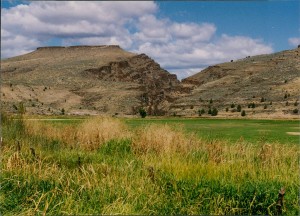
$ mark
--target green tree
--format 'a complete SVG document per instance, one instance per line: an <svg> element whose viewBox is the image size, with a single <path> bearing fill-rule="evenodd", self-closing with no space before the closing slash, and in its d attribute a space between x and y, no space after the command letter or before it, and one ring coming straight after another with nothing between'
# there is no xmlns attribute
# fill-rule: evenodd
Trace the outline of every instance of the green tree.
<svg viewBox="0 0 300 216"><path fill-rule="evenodd" d="M145 118L147 115L147 114L144 108L140 108L139 111L139 115L140 113L141 118Z"/></svg>
<svg viewBox="0 0 300 216"><path fill-rule="evenodd" d="M198 116L202 116L201 111L199 108L198 112Z"/></svg>
<svg viewBox="0 0 300 216"><path fill-rule="evenodd" d="M65 115L65 109L63 107L61 110L61 114L64 115Z"/></svg>
<svg viewBox="0 0 300 216"><path fill-rule="evenodd" d="M241 115L241 116L245 117L243 116L246 116L246 114L245 110L242 110Z"/></svg>
<svg viewBox="0 0 300 216"><path fill-rule="evenodd" d="M201 110L201 114L204 114L205 113L205 109L203 107Z"/></svg>
<svg viewBox="0 0 300 216"><path fill-rule="evenodd" d="M217 116L218 112L217 108L213 108L212 112L211 113L212 116Z"/></svg>
<svg viewBox="0 0 300 216"><path fill-rule="evenodd" d="M199 108L198 113L198 115L201 116L203 116L201 115L205 113L205 111L202 107L201 111Z"/></svg>
<svg viewBox="0 0 300 216"><path fill-rule="evenodd" d="M249 104L248 108L255 108L256 106L254 102L250 104Z"/></svg>
<svg viewBox="0 0 300 216"><path fill-rule="evenodd" d="M238 105L237 108L237 112L241 112L241 105Z"/></svg>
<svg viewBox="0 0 300 216"><path fill-rule="evenodd" d="M232 103L231 106L231 108L234 108L235 106L236 105Z"/></svg>
<svg viewBox="0 0 300 216"><path fill-rule="evenodd" d="M212 114L212 112L211 108L209 108L208 113L208 114Z"/></svg>

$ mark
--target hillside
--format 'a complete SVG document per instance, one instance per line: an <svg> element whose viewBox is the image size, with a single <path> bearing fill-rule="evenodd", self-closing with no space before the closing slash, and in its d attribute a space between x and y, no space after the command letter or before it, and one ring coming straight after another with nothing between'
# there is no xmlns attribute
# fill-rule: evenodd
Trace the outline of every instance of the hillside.
<svg viewBox="0 0 300 216"><path fill-rule="evenodd" d="M300 49L289 50L267 55L251 56L235 61L228 62L211 66L200 72L179 82L176 76L163 69L152 59L144 54L137 54L128 52L115 45L108 46L82 46L60 47L42 47L30 53L12 58L1 60L1 101L2 109L11 112L17 112L19 102L23 102L28 113L35 114L61 114L63 108L66 114L73 114L77 115L88 114L135 115L140 107L144 107L150 115L198 116L198 111L203 108L205 112L202 116L211 116L207 114L209 109L217 108L221 117L240 117L241 113L237 109L238 104L246 112L246 116L256 118L297 118L297 114L293 111L300 108L298 103L300 80L300 60L299 55Z"/></svg>
<svg viewBox="0 0 300 216"><path fill-rule="evenodd" d="M2 83L1 87L2 99L2 108L11 111L16 111L17 104L22 101L25 104L27 112L31 113L46 114L59 114L63 108L69 114L99 114L103 113L116 114L118 113L131 115L136 113L138 108L142 106L146 108L149 114L164 114L169 107L169 103L179 83L176 76L169 73L163 69L155 62L150 58L144 54L136 54L125 51L118 46L84 46L62 47L42 47L31 53L7 59L1 61L1 69Z"/></svg>
<svg viewBox="0 0 300 216"><path fill-rule="evenodd" d="M238 60L211 66L196 74L183 80L181 84L193 88L191 93L175 101L170 111L180 115L195 115L199 109L203 108L208 111L209 106L218 108L220 114L226 116L233 116L237 117L241 114L236 112L237 105L241 105L242 109L245 110L248 116L280 117L284 115L286 117L293 117L293 110L300 107L297 102L299 98L300 74L300 57L299 59L300 48L292 50L289 50L267 55L251 56ZM255 103L255 108L248 108L248 104ZM225 111L228 107L228 112Z"/></svg>

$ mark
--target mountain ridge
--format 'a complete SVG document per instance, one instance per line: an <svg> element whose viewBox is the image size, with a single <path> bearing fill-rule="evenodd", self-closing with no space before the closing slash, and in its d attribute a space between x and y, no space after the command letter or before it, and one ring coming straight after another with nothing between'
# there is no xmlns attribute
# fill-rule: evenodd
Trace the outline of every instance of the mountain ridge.
<svg viewBox="0 0 300 216"><path fill-rule="evenodd" d="M189 96L183 99L179 99L175 105L178 107L192 104L197 107L206 107L207 110L209 105L202 102L201 100L207 101L212 100L219 101L215 104L211 104L223 111L227 108L229 112L225 115L238 117L239 113L235 113L234 109L230 109L232 104L238 105L239 104L252 116L260 113L265 113L265 116L274 116L272 114L279 116L290 113L293 117L293 110L300 108L297 106L289 106L292 104L297 104L299 94L300 76L300 57L299 59L300 48L291 50L287 50L271 54L267 54L255 56L248 56L245 58L234 61L226 62L207 67L199 73L182 80L182 84L191 86L193 90ZM256 109L249 109L248 106L251 103L256 103ZM182 113L178 109L172 111ZM189 114L185 112L185 115L191 115L192 113ZM285 98L286 93L289 96Z"/></svg>
<svg viewBox="0 0 300 216"><path fill-rule="evenodd" d="M137 54L126 51L117 45L82 46L58 47L39 47L34 51L23 55L1 60L2 94L2 109L12 112L16 112L15 105L20 102L25 103L28 112L35 114L59 114L62 108L70 114L99 114L103 113L112 114L135 115L140 107L144 107L150 115L197 116L200 109L218 108L220 117L237 117L241 114L230 108L231 104L241 105L250 117L261 116L270 117L283 115L288 118L294 118L293 108L298 110L299 106L286 105L286 103L292 104L298 102L299 89L294 86L300 85L299 72L299 49L287 50L276 53L254 56L210 66L198 73L184 79L180 82L175 74L169 73L151 58L145 54ZM257 108L249 109L247 104L256 102ZM258 101L265 98L269 104ZM213 100L213 104L208 104L209 100ZM285 99L285 94L290 95Z"/></svg>

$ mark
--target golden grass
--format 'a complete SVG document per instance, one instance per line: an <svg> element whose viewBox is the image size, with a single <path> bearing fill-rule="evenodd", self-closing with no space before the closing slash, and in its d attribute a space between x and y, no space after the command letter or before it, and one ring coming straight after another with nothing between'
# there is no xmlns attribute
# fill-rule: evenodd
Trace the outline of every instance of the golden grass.
<svg viewBox="0 0 300 216"><path fill-rule="evenodd" d="M58 127L51 124L45 124L44 122L40 121L35 121L29 120L31 121L26 120L28 121L25 121L26 132L31 135L40 136L50 139L57 139L69 144L74 144L72 143L75 139L76 141L76 136L77 132L75 126L70 126Z"/></svg>
<svg viewBox="0 0 300 216"><path fill-rule="evenodd" d="M177 152L178 153L187 153L197 145L200 141L195 139L195 136L191 135L188 139L183 131L177 128L177 130L172 129L169 125L158 125L152 124L147 126L137 131L135 136L134 136L132 145L135 151L141 154L146 154L151 152L159 154L169 154Z"/></svg>
<svg viewBox="0 0 300 216"><path fill-rule="evenodd" d="M97 149L104 143L111 140L119 140L123 139L130 138L131 135L124 124L120 120L107 117L98 117L89 119L80 124L76 126L64 126L63 128L48 124L38 121L26 121L26 128L28 133L33 135L37 135L52 139L57 139L63 141L67 145L81 148L87 150L93 150Z"/></svg>
<svg viewBox="0 0 300 216"><path fill-rule="evenodd" d="M86 149L91 149L91 150L99 148L100 145L110 140L118 140L128 138L130 137L130 134L125 125L120 120L106 117L100 117L88 120L81 125L78 129L77 134L80 145L81 146Z"/></svg>
<svg viewBox="0 0 300 216"><path fill-rule="evenodd" d="M10 171L15 169L19 169L23 167L24 167L25 162L23 158L21 158L19 152L14 152L8 159L6 165L6 169Z"/></svg>

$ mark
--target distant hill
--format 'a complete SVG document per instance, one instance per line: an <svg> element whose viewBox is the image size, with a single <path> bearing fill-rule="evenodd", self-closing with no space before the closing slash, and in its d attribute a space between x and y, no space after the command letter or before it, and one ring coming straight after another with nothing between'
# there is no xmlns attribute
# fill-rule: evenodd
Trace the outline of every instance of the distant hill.
<svg viewBox="0 0 300 216"><path fill-rule="evenodd" d="M182 84L193 88L192 92L184 97L180 98L173 103L170 112L174 112L180 115L194 115L198 110L203 108L207 111L209 106L218 108L223 116L240 116L240 113L234 112L239 104L242 108L250 116L275 117L290 116L294 116L293 109L300 109L298 104L300 89L300 49L298 48L293 50L289 50L267 55L249 56L243 59L215 65L211 66L200 72L192 76L182 80ZM255 103L255 108L248 108L248 104ZM209 103L211 99L213 103ZM228 107L228 112L225 111Z"/></svg>
<svg viewBox="0 0 300 216"><path fill-rule="evenodd" d="M115 44L108 46L82 46L60 47L42 47L30 53L12 58L1 60L1 101L2 109L11 112L17 112L19 102L23 102L28 113L35 114L60 114L62 109L68 114L80 115L87 114L135 115L140 107L144 107L150 115L198 116L198 111L204 109L205 113L201 116L208 116L209 107L218 109L218 116L225 117L240 117L241 113L237 109L238 104L246 112L246 116L256 118L298 118L295 109L299 109L300 63L299 53L300 49L289 50L267 55L251 56L235 61L214 65L180 82L175 75L170 73L145 54L137 54L125 51Z"/></svg>
<svg viewBox="0 0 300 216"><path fill-rule="evenodd" d="M69 114L99 114L103 113L116 114L125 114L130 115L136 113L139 107L145 107L150 115L163 115L169 108L170 102L173 93L180 83L177 79L176 75L173 75L163 69L154 61L145 54L136 54L125 51L118 46L110 45L112 46L83 46L61 47L42 47L33 52L23 55L7 59L1 61L1 69L2 83L1 88L2 98L2 108L12 112L16 112L17 103L22 101L27 108L27 112L41 114L59 114L63 108Z"/></svg>

